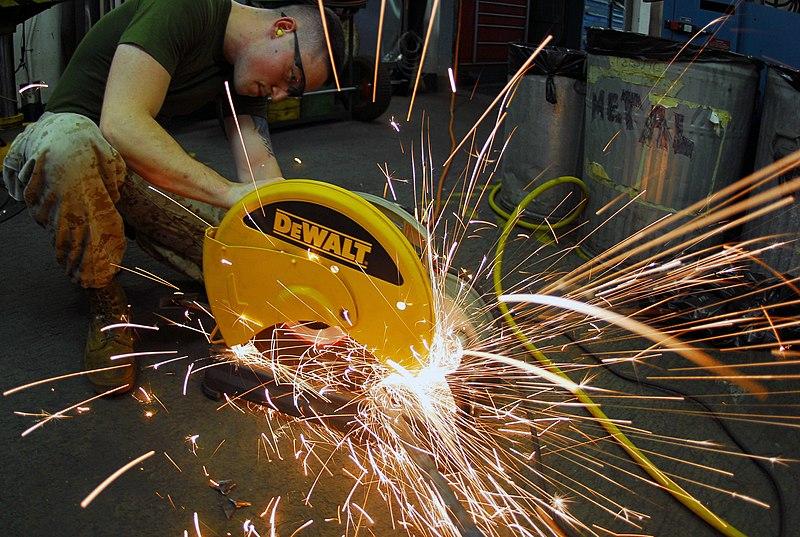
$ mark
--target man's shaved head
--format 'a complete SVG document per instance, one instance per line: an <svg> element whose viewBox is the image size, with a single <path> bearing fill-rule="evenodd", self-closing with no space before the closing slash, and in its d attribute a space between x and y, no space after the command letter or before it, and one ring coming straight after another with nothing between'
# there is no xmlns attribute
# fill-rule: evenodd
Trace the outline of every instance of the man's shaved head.
<svg viewBox="0 0 800 537"><path fill-rule="evenodd" d="M302 54L309 53L315 55L324 55L327 59L327 64L329 71L328 79L333 81L333 73L330 69L330 58L318 6L314 3L312 4L289 5L278 9L272 9L273 14L279 16L283 14L296 20L298 24L298 37ZM340 19L331 9L325 8L326 21L334 62L337 68L341 70L344 60L345 53L344 32Z"/></svg>

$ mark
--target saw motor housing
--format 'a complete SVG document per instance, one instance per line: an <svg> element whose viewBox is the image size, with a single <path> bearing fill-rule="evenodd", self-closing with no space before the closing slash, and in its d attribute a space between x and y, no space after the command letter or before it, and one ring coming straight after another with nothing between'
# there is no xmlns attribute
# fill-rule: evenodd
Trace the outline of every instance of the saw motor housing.
<svg viewBox="0 0 800 537"><path fill-rule="evenodd" d="M410 370L416 370L432 339L435 321L431 279L408 235L386 213L386 207L380 207L354 193L331 184L307 179L290 179L264 186L247 195L228 211L219 226L207 228L204 244L203 264L206 292L223 341L228 346L245 344L270 327L280 324L331 327L352 338L385 363L392 361Z"/></svg>

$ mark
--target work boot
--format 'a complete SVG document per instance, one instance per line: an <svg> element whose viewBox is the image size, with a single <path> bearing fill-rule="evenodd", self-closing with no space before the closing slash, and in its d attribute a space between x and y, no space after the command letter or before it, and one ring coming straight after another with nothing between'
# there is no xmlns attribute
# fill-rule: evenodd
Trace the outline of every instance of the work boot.
<svg viewBox="0 0 800 537"><path fill-rule="evenodd" d="M114 393L114 395L130 391L135 386L137 367L134 357L111 358L134 352L134 336L131 328L111 328L103 331L103 328L114 324L130 322L130 309L122 286L115 280L104 288L86 288L90 310L90 323L84 358L84 369L88 371L123 365L128 366L90 374L87 376L98 394L120 386L127 385L127 387Z"/></svg>

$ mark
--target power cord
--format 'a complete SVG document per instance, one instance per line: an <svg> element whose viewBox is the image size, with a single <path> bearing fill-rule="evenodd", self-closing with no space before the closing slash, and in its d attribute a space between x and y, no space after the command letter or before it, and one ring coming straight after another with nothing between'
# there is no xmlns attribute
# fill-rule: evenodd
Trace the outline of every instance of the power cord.
<svg viewBox="0 0 800 537"><path fill-rule="evenodd" d="M743 533L714 513L662 471L635 445L587 394L582 388L575 388L572 392L575 397L593 417L595 417L622 449L656 482L687 508L722 534L728 537L745 537ZM549 371L571 382L570 378L553 362L532 343L528 337L519 327L513 317L507 304L499 299L504 293L502 285L502 264L507 241L513 228L519 223L524 212L529 204L551 186L545 183L526 195L518 205L504 226L497 243L493 273L494 290L498 300L498 308L502 316L514 335L533 358Z"/></svg>
<svg viewBox="0 0 800 537"><path fill-rule="evenodd" d="M589 356L599 365L613 375L624 381L665 393L676 395L704 409L714 421L737 447L740 451L750 459L771 484L777 501L778 528L777 537L784 537L785 529L785 513L786 507L784 497L776 478L764 462L756 457L730 429L721 416L705 402L697 397L666 386L652 382L634 378L618 371L610 365L604 362L593 352L569 334L562 334L585 354Z"/></svg>
<svg viewBox="0 0 800 537"><path fill-rule="evenodd" d="M498 297L503 293L500 281L505 242L512 228L518 226L535 232L554 231L570 224L580 215L588 200L588 188L581 180L573 177L561 177L547 181L526 195L516 208L513 215L506 212L498 205L495 198L501 187L501 182L491 189L488 200L493 211L506 221L497 249L494 279L496 293ZM619 372L601 360L596 355L570 335L565 334L581 351L588 355L605 369L622 380L655 390L680 396L685 399L704 409L741 452L749 458L769 481L777 500L778 528L777 537L784 537L786 504L782 491L774 475L764 462L756 457L730 429L719 414L701 399L678 390L647 381L636 379ZM583 198L577 207L563 219L551 226L546 223L531 223L521 219L526 207L535 199L548 190L564 183L577 185L582 190ZM504 303L499 303L499 308L504 319L531 354L539 361L559 374L565 376L544 354L533 346L525 335L519 330ZM619 432L620 437L612 434L646 471L652 464L646 459L641 460L635 455L639 451ZM707 521L706 514L697 511L693 505L686 505L696 514ZM580 256L586 258L585 252L578 252ZM667 486L668 491L673 492L673 487ZM675 497L684 503L680 496ZM800 1L791 0L799 5ZM731 527L732 532L739 532ZM592 401L586 396L587 402ZM735 533L722 532L730 535Z"/></svg>

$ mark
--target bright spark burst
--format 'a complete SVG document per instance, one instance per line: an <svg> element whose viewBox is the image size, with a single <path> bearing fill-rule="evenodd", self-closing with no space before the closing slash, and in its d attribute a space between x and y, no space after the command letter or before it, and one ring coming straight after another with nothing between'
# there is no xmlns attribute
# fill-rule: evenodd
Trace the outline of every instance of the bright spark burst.
<svg viewBox="0 0 800 537"><path fill-rule="evenodd" d="M543 352L563 360L540 366L525 362L526 352L511 332L500 332L482 319L495 304L491 299L475 307L463 286L457 292L446 288L444 275L454 263L458 245L479 226L485 233L496 229L480 219L457 218L456 223L428 222L429 230L439 229L442 244L435 252L432 239L426 252L437 305L437 326L420 371L410 371L390 360L381 364L365 349L349 339L332 346L307 345L300 350L289 329L278 328L263 339L231 350L233 361L264 373L292 393L291 422L303 427L295 435L294 457L317 482L329 471L318 454L321 446L345 452L356 467L346 472L354 482L341 510L349 529L371 524L373 517L355 497L358 490L376 490L402 527L423 535L460 535L475 530L484 535L561 535L559 525L594 535L613 533L600 525L577 518L575 506L583 503L636 533L649 517L592 486L590 477L605 480L626 491L623 480L659 486L633 472L629 462L609 453L608 446L622 434L666 448L680 448L681 458L649 449L648 453L684 466L731 478L734 472L692 461L691 454L705 452L735 457L745 455L703 438L680 438L638 428L635 421L585 415L587 407L642 408L661 402L677 406L662 411L675 415L707 418L710 413L677 408L686 398L636 395L601 387L606 365L630 364L653 368L666 353L676 353L694 362L695 367L711 374L684 378L730 379L758 397L768 392L756 382L789 377L740 374L732 363L712 357L697 334L721 329L732 335L747 325L768 333L799 323L772 313L779 304L687 322L676 312L663 313L659 305L699 291L711 283L739 287L737 267L766 247L758 244L709 248L692 253L674 250L650 263L626 266L611 256L566 274L552 272L553 256L545 258L545 269L522 275L499 300L527 303L511 310L526 338ZM719 199L721 213L708 212L703 218L712 225L726 226L725 221L764 203L772 207L798 183L731 208ZM719 486L688 480L708 491L766 509L770 506L762 500ZM625 349L597 352L599 365L589 363L583 346L596 342L627 343ZM474 173L461 200L487 192ZM470 282L485 280L492 263L485 260L477 270L468 270ZM475 170L484 170L491 142L476 154ZM726 411L723 418L767 421L765 415L740 416ZM575 477L562 471L564 460L576 466L585 477ZM274 417L279 408L265 389L267 414ZM277 453L278 432L262 437ZM656 226L648 248L662 244ZM746 456L767 461L786 461L781 456ZM601 403L587 403L578 396L588 392ZM654 469L654 476L689 480ZM416 208L417 214L431 214L425 206ZM649 344L636 343L635 337L649 338ZM781 351L794 342L780 340ZM553 365L566 373L556 375ZM685 228L698 228L692 220ZM573 334L565 344L563 334ZM458 213L469 214L465 205Z"/></svg>
<svg viewBox="0 0 800 537"><path fill-rule="evenodd" d="M453 151L452 156L473 136L464 180L448 201L457 204L450 220L431 218L432 158L421 143L422 178L414 168L415 213L432 234L424 252L436 300L437 326L420 371L411 371L390 360L382 364L365 348L348 339L334 345L306 344L300 349L290 329L278 327L267 337L232 349L220 357L268 374L277 386L289 387L293 418L281 416L288 426L274 427L270 418L258 445L281 460L294 458L315 484L330 473L321 451L341 451L355 466L344 470L354 483L335 520L353 534L375 522L362 498L376 490L398 526L416 534L454 536L478 532L484 535L562 535L559 525L592 535L612 535L616 532L578 518L576 506L582 504L636 533L649 517L593 485L594 481L610 482L620 496L633 490L626 483L658 484L637 474L631 463L607 449L618 439L607 427L648 443L649 454L729 478L734 472L690 460L692 455L725 455L783 465L795 461L781 455L746 455L703 437L675 437L663 431L642 430L633 419L596 418L584 412L593 405L623 410L655 410L671 416L708 418L709 412L682 409L685 398L632 394L602 387L606 366L621 365L644 369L646 378L720 381L727 378L745 389L743 399L770 393L760 382L795 379L797 375L740 374L737 369L792 365L793 360L736 364L727 356L716 362L703 346L714 340L745 334L772 333L777 341L761 347L789 358L797 341L779 339L779 330L797 326L800 322L775 312L783 306L798 304L797 298L742 311L691 317L692 308L676 311L665 307L672 300L701 292L711 284L753 295L741 278L742 268L759 254L781 243L772 238L734 246L711 247L687 254L683 245L666 249L646 263L623 265L629 255L665 245L669 239L702 229L720 232L749 218L788 205L800 185L796 180L743 200L741 194L797 165L800 155L793 156L700 203L709 210L672 230L659 221L629 242L570 272L555 272L556 265L567 253L547 254L539 247L513 266L514 278L505 296L476 304L464 285L455 290L446 286L448 269L456 267L457 248L469 238L498 231L493 223L473 217L497 169L495 138L506 115L500 113L485 144L475 143L476 124ZM489 309L512 302L511 313L525 338L541 352L555 358L547 365L528 363L528 353L515 335L486 320ZM729 411L721 412L724 419L797 427L796 417ZM709 492L767 509L768 503L734 490L671 474ZM692 367L666 367L670 372L703 371L708 375L654 375L666 353L676 353L694 362ZM120 468L83 500L83 508L118 477L156 452L152 451ZM535 52L478 121L485 121L494 105L507 102ZM22 435L50 422L114 390L53 413L28 414L43 419ZM270 500L263 512L271 537L276 536L280 496ZM487 254L477 269L470 267L468 281L482 282L498 259ZM264 413L272 419L287 410L264 389ZM4 396L40 384L83 374L76 372L5 391ZM255 523L248 518L241 527L246 535L259 536ZM178 288L159 277L136 268L135 272L168 287ZM294 450L282 453L278 442L291 434ZM227 397L224 405L244 413L242 402ZM196 457L199 434L184 437ZM791 288L797 281L775 279L774 288ZM393 198L397 197L388 167L384 173ZM184 395L194 367L191 363L182 382ZM587 391L600 403L586 403L578 396ZM158 328L125 323L104 328ZM308 519L290 535L295 536L315 522ZM198 513L192 514L195 534L201 536ZM162 452L179 473L183 471L166 452ZM392 118L389 124L398 135L401 126ZM669 449L680 449L680 458L669 455ZM304 500L310 501L315 485L311 485ZM519 241L530 241L531 234L520 234ZM205 329L179 325L208 335ZM457 90L450 70L452 92ZM565 463L578 472L564 471Z"/></svg>

